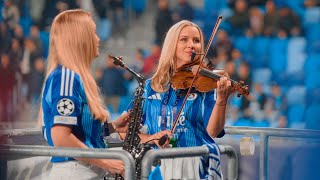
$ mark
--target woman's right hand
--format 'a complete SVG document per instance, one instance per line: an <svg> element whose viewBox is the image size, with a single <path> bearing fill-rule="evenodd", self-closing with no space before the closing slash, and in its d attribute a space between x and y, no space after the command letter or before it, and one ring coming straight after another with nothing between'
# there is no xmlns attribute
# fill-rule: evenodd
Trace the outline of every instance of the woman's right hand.
<svg viewBox="0 0 320 180"><path fill-rule="evenodd" d="M156 139L152 141L160 148L162 147L166 147L169 143L169 140L171 136L171 134L170 130L166 130L159 132L155 134L149 136L147 141L149 141L150 140L152 142L151 140L154 139ZM168 140L161 146L159 144L159 139L164 136L166 135L168 136Z"/></svg>
<svg viewBox="0 0 320 180"><path fill-rule="evenodd" d="M121 160L105 159L103 161L103 166L102 168L107 171L113 174L119 174L123 176L124 176L125 169L124 168L124 164Z"/></svg>

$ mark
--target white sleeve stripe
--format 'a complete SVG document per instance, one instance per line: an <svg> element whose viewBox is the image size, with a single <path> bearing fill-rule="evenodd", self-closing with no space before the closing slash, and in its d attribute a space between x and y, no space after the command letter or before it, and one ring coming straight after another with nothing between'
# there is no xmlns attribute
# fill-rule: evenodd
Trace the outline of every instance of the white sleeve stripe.
<svg viewBox="0 0 320 180"><path fill-rule="evenodd" d="M73 94L73 89L74 77L74 73L75 72L71 71L71 76L70 85L69 92L69 96L72 96Z"/></svg>
<svg viewBox="0 0 320 180"><path fill-rule="evenodd" d="M63 95L68 96L69 84L70 70L67 68L66 78L65 83L65 94Z"/></svg>
<svg viewBox="0 0 320 180"><path fill-rule="evenodd" d="M64 84L64 82L65 78L64 80L65 74L65 68L63 65L62 69L61 80L60 94L60 96L63 96Z"/></svg>

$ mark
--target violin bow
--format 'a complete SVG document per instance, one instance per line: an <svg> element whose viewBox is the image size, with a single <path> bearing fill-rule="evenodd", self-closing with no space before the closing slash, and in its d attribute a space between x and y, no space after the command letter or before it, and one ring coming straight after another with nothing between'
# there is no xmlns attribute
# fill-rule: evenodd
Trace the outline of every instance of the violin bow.
<svg viewBox="0 0 320 180"><path fill-rule="evenodd" d="M207 45L204 53L201 59L200 63L196 72L195 76L194 76L192 81L190 87L189 87L183 102L174 122L171 131L171 135L175 130L177 125L178 119L179 119L187 99L191 91L193 85L194 85L196 78L198 75L205 57L207 57L206 56L208 52L215 35L221 22L222 18L222 16L219 16L214 27L211 35ZM159 140L159 144L160 146L160 142ZM165 142L164 140L164 142L163 145Z"/></svg>

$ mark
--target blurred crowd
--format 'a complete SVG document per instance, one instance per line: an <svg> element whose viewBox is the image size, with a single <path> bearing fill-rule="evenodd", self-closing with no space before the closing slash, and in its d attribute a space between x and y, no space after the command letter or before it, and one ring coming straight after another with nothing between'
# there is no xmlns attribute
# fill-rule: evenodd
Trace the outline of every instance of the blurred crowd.
<svg viewBox="0 0 320 180"><path fill-rule="evenodd" d="M283 127L320 129L320 122L317 122L317 113L320 109L320 35L320 2L316 0L208 0L201 1L202 6L197 6L198 1L179 0L175 1L163 0L147 1L156 4L154 23L154 34L153 45L148 50L137 47L135 61L130 67L147 78L151 77L156 66L160 55L162 42L165 34L171 25L183 19L191 20L202 28L206 39L210 37L213 27L218 16L223 15L223 21L208 53L208 59L213 63L215 68L224 68L233 80L240 81L249 86L250 96L235 96L230 99L227 115L227 125L242 126L271 127ZM48 51L48 35L51 23L55 15L66 9L81 8L92 13L97 24L97 32L102 41L108 41L110 37L117 38L124 38L128 27L128 12L133 12L134 18L140 18L146 11L146 0L53 0L49 1L25 0L6 0L0 3L1 12L0 19L1 26L0 33L1 75L1 121L10 121L25 106L29 104L39 105L39 97L44 76L44 65ZM115 66L111 60L107 60L104 67L97 68L95 74L109 110L115 115L126 109L128 102L132 100L137 83L129 73Z"/></svg>

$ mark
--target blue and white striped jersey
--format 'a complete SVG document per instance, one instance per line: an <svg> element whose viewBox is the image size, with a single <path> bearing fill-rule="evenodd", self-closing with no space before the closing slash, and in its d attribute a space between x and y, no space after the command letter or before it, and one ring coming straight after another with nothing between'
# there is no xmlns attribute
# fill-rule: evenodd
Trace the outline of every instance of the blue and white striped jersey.
<svg viewBox="0 0 320 180"><path fill-rule="evenodd" d="M43 129L43 135L50 146L54 146L51 136L51 128L55 125L62 125L72 127L72 133L80 140L90 148L104 148L102 123L98 120L94 120L93 116L88 106L83 84L79 75L64 66L59 65L47 78L45 84L43 91L42 99L43 121L44 126ZM51 162L59 162L71 160L73 158L56 157L52 157Z"/></svg>
<svg viewBox="0 0 320 180"><path fill-rule="evenodd" d="M200 146L207 143L214 143L214 141L209 135L206 130L207 125L214 105L215 105L215 99L216 94L215 90L205 93L195 92L190 94L182 111L178 122L174 136L178 139L177 147L185 147ZM145 98L143 112L143 124L148 127L148 134L154 134L163 130L171 129L173 122L175 119L185 97L179 97L174 89L170 87L169 91L162 93L155 92L151 87L151 80L147 80L145 88Z"/></svg>

